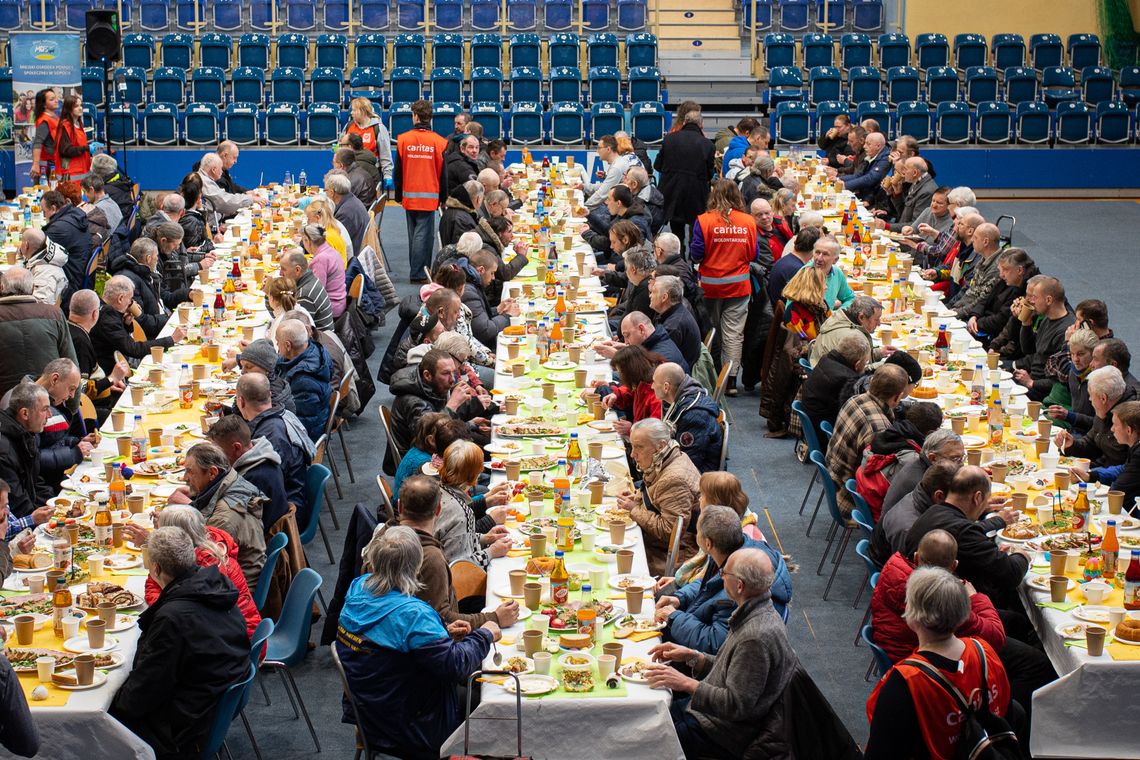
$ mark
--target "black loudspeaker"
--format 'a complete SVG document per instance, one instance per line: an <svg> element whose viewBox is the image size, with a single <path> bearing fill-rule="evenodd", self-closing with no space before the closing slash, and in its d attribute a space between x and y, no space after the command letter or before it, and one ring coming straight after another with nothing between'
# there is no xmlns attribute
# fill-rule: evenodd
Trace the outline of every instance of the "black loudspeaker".
<svg viewBox="0 0 1140 760"><path fill-rule="evenodd" d="M100 64L104 59L109 62L118 62L121 58L121 32L117 11L111 10L88 10L86 14L86 59L89 64Z"/></svg>

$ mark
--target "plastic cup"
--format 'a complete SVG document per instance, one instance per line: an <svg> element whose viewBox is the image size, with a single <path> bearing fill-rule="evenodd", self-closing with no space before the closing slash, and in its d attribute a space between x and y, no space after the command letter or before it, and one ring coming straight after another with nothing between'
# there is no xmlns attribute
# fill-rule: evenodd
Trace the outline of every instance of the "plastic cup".
<svg viewBox="0 0 1140 760"><path fill-rule="evenodd" d="M78 617L71 615L65 615L62 625L65 640L73 638L78 635L81 619Z"/></svg>
<svg viewBox="0 0 1140 760"><path fill-rule="evenodd" d="M1049 582L1051 601L1055 603L1061 603L1066 600L1069 580L1065 575L1052 575Z"/></svg>
<svg viewBox="0 0 1140 760"><path fill-rule="evenodd" d="M537 674L549 674L551 665L552 656L549 652L537 651L532 656L534 663L534 669Z"/></svg>
<svg viewBox="0 0 1140 760"><path fill-rule="evenodd" d="M538 533L530 536L531 556L536 558L546 556L547 546L547 539L544 533Z"/></svg>
<svg viewBox="0 0 1140 760"><path fill-rule="evenodd" d="M511 593L516 596L524 595L524 586L526 582L526 570L511 570L509 574Z"/></svg>
<svg viewBox="0 0 1140 760"><path fill-rule="evenodd" d="M1087 626L1085 630L1087 647L1089 656L1098 657L1103 654L1107 630L1099 626Z"/></svg>
<svg viewBox="0 0 1140 760"><path fill-rule="evenodd" d="M592 552L594 550L596 534L593 529L584 529L581 530L581 549L584 551L588 551Z"/></svg>
<svg viewBox="0 0 1140 760"><path fill-rule="evenodd" d="M1124 620L1127 610L1121 606L1116 608L1110 608L1108 613L1109 615L1109 626L1111 630L1115 631L1116 627Z"/></svg>
<svg viewBox="0 0 1140 760"><path fill-rule="evenodd" d="M600 594L605 585L606 579L606 571L603 569L591 569L589 573L591 586L595 593L599 593Z"/></svg>
<svg viewBox="0 0 1140 760"><path fill-rule="evenodd" d="M615 655L603 654L597 657L597 665L599 678L603 681L615 671L617 664Z"/></svg>
<svg viewBox="0 0 1140 760"><path fill-rule="evenodd" d="M525 655L529 657L533 658L534 654L540 651L542 647L543 632L531 629L523 632L522 637Z"/></svg>
<svg viewBox="0 0 1140 760"><path fill-rule="evenodd" d="M104 646L105 642L106 623L101 619L92 619L87 621L86 626L89 646L93 649L100 649Z"/></svg>
<svg viewBox="0 0 1140 760"><path fill-rule="evenodd" d="M590 503L593 505L601 505L604 491L604 483L598 481L589 483L590 499Z"/></svg>
<svg viewBox="0 0 1140 760"><path fill-rule="evenodd" d="M56 659L54 656L41 656L36 659L37 674L38 678L41 683L51 683L53 674L55 669Z"/></svg>
<svg viewBox="0 0 1140 760"><path fill-rule="evenodd" d="M93 654L80 654L74 660L74 666L76 673L76 677L79 685L90 685L94 679L95 659Z"/></svg>
<svg viewBox="0 0 1140 760"><path fill-rule="evenodd" d="M525 582L523 592L525 605L533 611L537 611L540 608L542 588L541 584L537 582Z"/></svg>
<svg viewBox="0 0 1140 760"><path fill-rule="evenodd" d="M108 629L113 628L116 620L117 612L117 606L111 602L101 602L97 608L97 613L99 617L105 624Z"/></svg>
<svg viewBox="0 0 1140 760"><path fill-rule="evenodd" d="M1123 491L1115 490L1110 490L1107 495L1107 500L1108 512L1115 515L1121 513L1125 494Z"/></svg>
<svg viewBox="0 0 1140 760"><path fill-rule="evenodd" d="M94 577L99 577L103 575L104 565L104 555L100 554L92 554L88 556L87 563L90 574Z"/></svg>
<svg viewBox="0 0 1140 760"><path fill-rule="evenodd" d="M1067 562L1068 550L1050 550L1050 571L1053 576L1060 576L1064 574Z"/></svg>
<svg viewBox="0 0 1140 760"><path fill-rule="evenodd" d="M626 602L628 613L635 615L640 614L642 609L644 598L644 588L640 586L630 586L626 588Z"/></svg>
<svg viewBox="0 0 1140 760"><path fill-rule="evenodd" d="M620 665L622 660L623 648L623 644L620 642L608 642L603 644L602 648L605 655L613 655L617 664Z"/></svg>
<svg viewBox="0 0 1140 760"><path fill-rule="evenodd" d="M616 545L622 545L625 541L625 536L626 524L624 521L616 520L608 523L610 538L610 543ZM628 571L619 571L621 572L629 572Z"/></svg>
<svg viewBox="0 0 1140 760"><path fill-rule="evenodd" d="M532 498L529 502L529 513L531 518L539 518L543 516L545 509L544 501L540 498Z"/></svg>
<svg viewBox="0 0 1140 760"><path fill-rule="evenodd" d="M40 594L44 592L45 582L45 577L41 575L35 575L27 577L27 583L30 594Z"/></svg>
<svg viewBox="0 0 1140 760"><path fill-rule="evenodd" d="M22 646L30 646L33 640L35 625L35 617L32 615L18 615L14 619L17 643Z"/></svg>
<svg viewBox="0 0 1140 760"><path fill-rule="evenodd" d="M616 558L617 574L629 574L632 570L632 566L634 555L633 551L629 549L620 549L617 553Z"/></svg>

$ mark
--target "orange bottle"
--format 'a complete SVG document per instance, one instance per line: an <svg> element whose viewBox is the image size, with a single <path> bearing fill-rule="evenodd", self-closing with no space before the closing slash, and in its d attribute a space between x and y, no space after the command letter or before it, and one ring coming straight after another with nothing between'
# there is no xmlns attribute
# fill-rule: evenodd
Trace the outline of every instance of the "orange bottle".
<svg viewBox="0 0 1140 760"><path fill-rule="evenodd" d="M1102 574L1105 580L1111 583L1116 578L1119 552L1119 544L1115 520L1109 518L1101 545L1101 554L1103 563Z"/></svg>

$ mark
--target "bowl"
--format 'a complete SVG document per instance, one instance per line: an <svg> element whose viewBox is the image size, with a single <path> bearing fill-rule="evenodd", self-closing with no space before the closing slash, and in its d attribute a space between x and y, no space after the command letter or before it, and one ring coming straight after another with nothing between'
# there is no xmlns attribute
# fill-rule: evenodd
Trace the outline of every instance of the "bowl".
<svg viewBox="0 0 1140 760"><path fill-rule="evenodd" d="M1102 581L1094 581L1096 580L1081 584L1081 592L1089 604L1095 605L1101 604L1111 591L1112 587L1108 584Z"/></svg>

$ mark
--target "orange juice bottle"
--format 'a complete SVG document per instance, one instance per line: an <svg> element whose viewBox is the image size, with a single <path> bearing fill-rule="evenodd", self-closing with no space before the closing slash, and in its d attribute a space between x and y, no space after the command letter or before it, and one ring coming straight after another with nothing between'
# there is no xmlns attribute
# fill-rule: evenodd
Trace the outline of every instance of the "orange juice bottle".
<svg viewBox="0 0 1140 760"><path fill-rule="evenodd" d="M111 509L118 510L126 508L125 483L121 473L121 466L118 462L113 465L111 480L108 485L109 493L109 505Z"/></svg>
<svg viewBox="0 0 1140 760"><path fill-rule="evenodd" d="M563 605L567 603L569 595L569 576L565 564L563 551L560 549L555 551L555 564L550 576L550 596L553 603L557 605Z"/></svg>
<svg viewBox="0 0 1140 760"><path fill-rule="evenodd" d="M1116 520L1108 519L1101 545L1101 554L1103 562L1102 573L1105 580L1112 583L1116 577L1119 552L1119 542L1116 530Z"/></svg>

